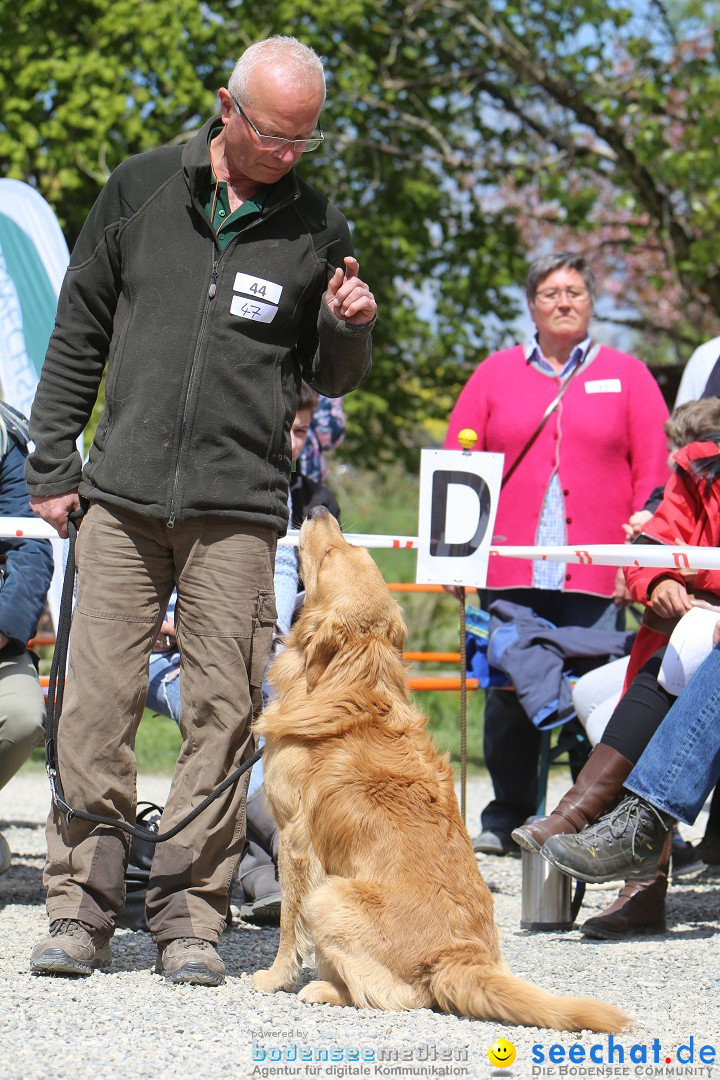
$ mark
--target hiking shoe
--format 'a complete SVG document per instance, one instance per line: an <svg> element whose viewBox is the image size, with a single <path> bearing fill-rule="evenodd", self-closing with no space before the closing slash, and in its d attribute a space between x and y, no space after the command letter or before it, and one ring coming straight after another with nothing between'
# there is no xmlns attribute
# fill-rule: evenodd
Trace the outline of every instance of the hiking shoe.
<svg viewBox="0 0 720 1080"><path fill-rule="evenodd" d="M36 945L31 954L30 963L31 972L38 974L58 974L87 976L92 974L94 968L111 965L112 959L110 944L111 934L77 920L65 919L53 921L50 926L49 934Z"/></svg>
<svg viewBox="0 0 720 1080"><path fill-rule="evenodd" d="M596 883L614 879L619 876L632 880L649 880L657 874L658 862L665 839L675 821L636 795L627 795L614 810L600 818L597 823L574 835L556 835L547 840L541 851L542 856L560 870L582 881Z"/></svg>
<svg viewBox="0 0 720 1080"><path fill-rule="evenodd" d="M720 834L706 832L705 836L695 847L695 851L697 856L702 859L706 866L717 866L720 862Z"/></svg>
<svg viewBox="0 0 720 1080"><path fill-rule="evenodd" d="M211 942L199 938L187 937L172 940L158 945L158 956L154 972L164 975L170 982L212 986L219 986L224 982L225 972L225 965Z"/></svg>
<svg viewBox="0 0 720 1080"><path fill-rule="evenodd" d="M472 840L473 851L476 853L499 856L512 855L520 856L520 849L516 843L510 839L505 839L498 834L490 830L483 830L479 835Z"/></svg>
<svg viewBox="0 0 720 1080"><path fill-rule="evenodd" d="M671 875L673 879L697 874L706 869L706 865L696 848L677 834L673 837L671 853Z"/></svg>
<svg viewBox="0 0 720 1080"><path fill-rule="evenodd" d="M279 926L281 913L281 894L279 893L266 896L252 902L241 905L239 912L241 919L254 925L271 926Z"/></svg>

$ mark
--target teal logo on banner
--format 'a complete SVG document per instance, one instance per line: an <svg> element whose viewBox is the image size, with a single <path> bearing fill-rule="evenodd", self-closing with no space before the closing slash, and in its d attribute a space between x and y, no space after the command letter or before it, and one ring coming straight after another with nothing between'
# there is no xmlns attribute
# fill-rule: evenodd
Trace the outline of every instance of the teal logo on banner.
<svg viewBox="0 0 720 1080"><path fill-rule="evenodd" d="M0 387L3 398L27 416L30 410L46 349L54 324L59 289L69 258L68 249L54 213L39 193L20 181L4 179L0 181Z"/></svg>

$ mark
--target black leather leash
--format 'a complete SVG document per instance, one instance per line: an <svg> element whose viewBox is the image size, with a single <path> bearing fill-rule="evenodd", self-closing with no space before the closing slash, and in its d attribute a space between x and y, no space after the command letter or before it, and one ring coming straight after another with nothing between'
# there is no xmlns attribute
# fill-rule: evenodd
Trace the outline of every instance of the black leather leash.
<svg viewBox="0 0 720 1080"><path fill-rule="evenodd" d="M263 751L259 749L205 798L196 808L171 829L163 833L124 821L72 808L65 800L57 759L58 731L63 699L75 580L75 550L78 524L83 516L84 510L77 510L70 514L68 522L69 543L67 563L64 575L55 647L50 671L45 724L46 767L50 782L53 804L70 820L74 818L119 829L129 835L153 844L164 842L176 836L260 759Z"/></svg>

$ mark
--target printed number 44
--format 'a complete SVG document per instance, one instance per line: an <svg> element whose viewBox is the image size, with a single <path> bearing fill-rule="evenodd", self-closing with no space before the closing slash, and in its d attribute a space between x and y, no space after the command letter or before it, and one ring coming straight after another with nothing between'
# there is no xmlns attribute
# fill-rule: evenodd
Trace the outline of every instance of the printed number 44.
<svg viewBox="0 0 720 1080"><path fill-rule="evenodd" d="M249 287L248 292L249 292L259 297L266 297L266 285L259 285L256 281Z"/></svg>

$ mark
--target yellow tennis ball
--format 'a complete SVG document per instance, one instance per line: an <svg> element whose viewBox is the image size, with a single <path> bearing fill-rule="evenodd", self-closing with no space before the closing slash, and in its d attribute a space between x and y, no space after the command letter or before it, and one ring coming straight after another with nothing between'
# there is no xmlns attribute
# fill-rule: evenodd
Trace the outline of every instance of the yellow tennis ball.
<svg viewBox="0 0 720 1080"><path fill-rule="evenodd" d="M476 431L470 428L463 428L458 434L458 442L463 449L469 450L473 449L477 442L478 438Z"/></svg>

